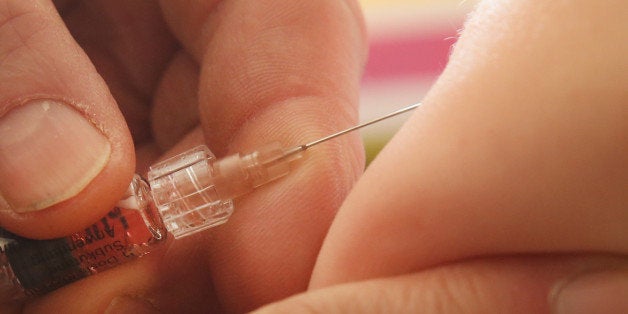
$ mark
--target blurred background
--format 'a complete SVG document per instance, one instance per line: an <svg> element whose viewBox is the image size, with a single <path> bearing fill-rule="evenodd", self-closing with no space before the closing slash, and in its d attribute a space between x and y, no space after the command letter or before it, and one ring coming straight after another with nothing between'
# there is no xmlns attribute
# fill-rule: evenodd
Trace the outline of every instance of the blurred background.
<svg viewBox="0 0 628 314"><path fill-rule="evenodd" d="M368 27L370 52L361 87L360 120L364 122L400 108L420 101L446 65L452 46L456 40L465 18L477 1L451 0L360 0ZM409 114L401 116L361 130L367 153L367 163L374 157L407 118Z"/></svg>

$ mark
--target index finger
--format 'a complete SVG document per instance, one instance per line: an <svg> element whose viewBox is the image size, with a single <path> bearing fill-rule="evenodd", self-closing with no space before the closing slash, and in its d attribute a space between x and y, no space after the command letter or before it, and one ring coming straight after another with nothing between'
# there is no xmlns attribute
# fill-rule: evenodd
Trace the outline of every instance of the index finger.
<svg viewBox="0 0 628 314"><path fill-rule="evenodd" d="M192 24L172 25L175 31L201 62L199 97L199 110L206 142L218 155L252 148L277 139L285 145L302 143L353 124L357 119L359 78L365 58L365 39L359 11L354 2L330 0L326 1L229 1L218 3L208 15L197 39L189 35L198 31ZM363 166L362 151L356 136L352 136L315 150L299 172L271 189L252 195L238 204L238 210L227 225L209 239L209 260L214 288L224 306L240 311L275 300L305 289L320 246L334 213ZM162 0L168 21L195 21L203 14L189 6L187 12L168 10L177 4Z"/></svg>

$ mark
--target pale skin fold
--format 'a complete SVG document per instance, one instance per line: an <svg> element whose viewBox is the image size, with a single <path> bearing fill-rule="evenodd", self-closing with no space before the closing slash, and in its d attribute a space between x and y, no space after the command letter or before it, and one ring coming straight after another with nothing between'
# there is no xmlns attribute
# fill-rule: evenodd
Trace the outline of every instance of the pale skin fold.
<svg viewBox="0 0 628 314"><path fill-rule="evenodd" d="M237 212L228 224L174 244L171 248L70 285L22 305L3 305L4 312L48 313L244 312L278 301L265 309L271 312L301 312L544 313L559 308L555 297L574 276L592 271L612 270L614 275L587 280L596 284L613 281L617 288L597 291L628 291L625 255L628 251L628 91L625 1L521 1L483 1L467 22L446 69L418 109L355 185L364 163L358 138L351 135L313 149L307 162L291 176L237 202ZM42 211L21 215L0 211L0 225L28 237L52 237L70 233L103 216L129 182L135 154L139 173L155 160L203 142L220 155L253 147L277 139L286 144L302 143L356 123L360 73L366 59L365 31L358 6L352 0L288 1L59 1L56 8L47 1L0 0L0 115L18 99L42 95L64 99L91 118L112 145L108 164L81 193Z"/></svg>

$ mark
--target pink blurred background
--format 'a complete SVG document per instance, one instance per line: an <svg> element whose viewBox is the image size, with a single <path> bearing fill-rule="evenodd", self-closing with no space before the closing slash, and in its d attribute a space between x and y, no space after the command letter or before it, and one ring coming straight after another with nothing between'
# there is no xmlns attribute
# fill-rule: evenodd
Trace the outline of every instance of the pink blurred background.
<svg viewBox="0 0 628 314"><path fill-rule="evenodd" d="M361 88L360 115L363 122L397 109L420 101L446 65L451 48L455 42L466 16L472 9L476 1L450 0L360 0L368 27L370 52ZM369 161L398 129L408 115L365 128L361 131L364 139Z"/></svg>

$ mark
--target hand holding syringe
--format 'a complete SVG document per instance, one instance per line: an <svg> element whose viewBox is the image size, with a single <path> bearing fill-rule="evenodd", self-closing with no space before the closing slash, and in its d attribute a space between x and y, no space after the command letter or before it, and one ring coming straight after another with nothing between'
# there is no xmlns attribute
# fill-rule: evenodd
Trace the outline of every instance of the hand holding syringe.
<svg viewBox="0 0 628 314"><path fill-rule="evenodd" d="M111 211L108 215L84 230L63 238L48 240L33 240L20 237L0 228L0 302L43 294L90 275L98 273L149 253L156 244L163 243L169 232L178 239L226 222L233 212L233 199L248 193L258 187L288 174L292 162L301 158L306 150L318 144L363 127L414 109L421 104L415 104L374 120L347 129L308 143L284 149L278 144L267 145L250 154L236 154L216 160L207 147L200 146L152 166L148 174L148 184L137 175L130 184L126 194ZM32 256L38 256L35 263Z"/></svg>

